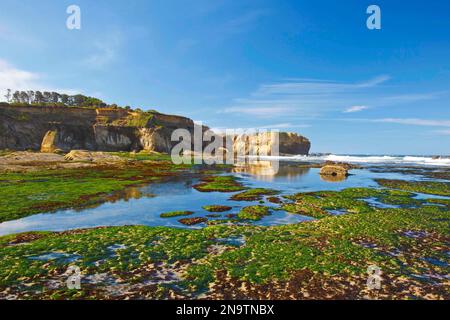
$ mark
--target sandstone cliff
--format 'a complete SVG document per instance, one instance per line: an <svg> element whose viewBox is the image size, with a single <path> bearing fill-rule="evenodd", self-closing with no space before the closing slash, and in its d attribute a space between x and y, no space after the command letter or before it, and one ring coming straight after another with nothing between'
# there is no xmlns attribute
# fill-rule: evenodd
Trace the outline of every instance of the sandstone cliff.
<svg viewBox="0 0 450 320"><path fill-rule="evenodd" d="M156 112L137 112L120 109L95 109L29 106L25 107L20 107L0 105L0 149L23 150L41 150L45 152L54 152L58 150L66 152L75 149L82 149L98 151L117 151L148 150L162 152L169 152L172 147L171 134L174 129L183 128L193 132L195 124L192 120L184 117L160 114Z"/></svg>
<svg viewBox="0 0 450 320"><path fill-rule="evenodd" d="M277 155L308 155L311 145L308 139L295 133L279 132L281 133L265 132L248 135L238 135L233 137L233 148L234 152L240 155L270 156Z"/></svg>
<svg viewBox="0 0 450 320"><path fill-rule="evenodd" d="M23 150L30 150L46 152L67 152L80 149L96 151L135 151L143 150L169 153L174 145L178 143L170 141L173 130L180 128L186 129L192 134L196 125L191 119L179 116L167 115L156 112L139 112L120 109L99 109L31 106L21 107L0 104L0 149ZM308 154L310 146L308 139L293 133L280 133L280 141L279 152L285 154ZM249 141L243 141L236 138L234 142L234 149L249 148ZM268 151L274 144L269 138L267 143L258 145L260 151ZM262 137L255 136L249 140L258 140ZM203 132L209 128L202 127Z"/></svg>

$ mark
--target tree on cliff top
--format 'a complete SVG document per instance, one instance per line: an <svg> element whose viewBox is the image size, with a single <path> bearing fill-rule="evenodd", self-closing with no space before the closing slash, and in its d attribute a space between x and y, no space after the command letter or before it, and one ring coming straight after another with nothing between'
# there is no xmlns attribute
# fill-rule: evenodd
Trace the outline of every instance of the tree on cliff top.
<svg viewBox="0 0 450 320"><path fill-rule="evenodd" d="M99 98L87 96L80 94L73 95L63 94L56 92L52 92L46 91L42 92L38 90L34 91L33 90L23 91L14 91L13 94L11 89L7 89L7 93L5 97L8 103L13 106L27 106L31 105L36 106L65 107L97 108L105 108L133 110L130 106L123 107L116 104L107 104ZM145 112L138 108L137 107L136 112ZM157 111L149 110L148 113L154 113Z"/></svg>
<svg viewBox="0 0 450 320"><path fill-rule="evenodd" d="M55 106L78 107L91 107L100 108L107 107L107 104L98 98L86 96L80 94L74 95L61 94L56 92L52 92L44 91L46 92L28 90L30 91L16 91L11 95L11 89L7 89L7 93L6 97L8 103L25 105L32 105Z"/></svg>

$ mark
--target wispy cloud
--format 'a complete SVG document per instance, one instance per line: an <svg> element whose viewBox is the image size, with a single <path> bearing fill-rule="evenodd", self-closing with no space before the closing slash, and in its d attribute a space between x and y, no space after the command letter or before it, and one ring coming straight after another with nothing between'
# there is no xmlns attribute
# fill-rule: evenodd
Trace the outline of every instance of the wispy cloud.
<svg viewBox="0 0 450 320"><path fill-rule="evenodd" d="M111 33L103 39L95 41L93 45L95 51L82 62L89 67L94 68L102 68L110 64L116 60L118 56L118 52L122 46L123 38L120 32L116 31Z"/></svg>
<svg viewBox="0 0 450 320"><path fill-rule="evenodd" d="M383 103L392 104L406 103L418 101L430 100L435 99L440 97L444 92L432 92L430 93L413 93L397 95L383 97L382 101Z"/></svg>
<svg viewBox="0 0 450 320"><path fill-rule="evenodd" d="M433 120L427 119L407 118L386 118L382 119L377 119L369 120L375 122L392 123L408 125L427 126L448 127L450 127L450 120Z"/></svg>
<svg viewBox="0 0 450 320"><path fill-rule="evenodd" d="M233 113L244 114L253 116L257 116L263 118L271 117L277 115L287 112L291 112L295 110L291 107L285 106L276 107L278 106L274 106L262 107L264 106L248 108L244 106L238 106L234 107L227 108L219 113Z"/></svg>
<svg viewBox="0 0 450 320"><path fill-rule="evenodd" d="M61 92L65 93L72 94L79 92L78 90L56 88L53 86L49 85L43 80L44 76L41 74L17 68L8 62L0 58L0 90L2 94L6 89L17 90L30 90L53 91ZM3 94L0 95L0 100L4 100Z"/></svg>
<svg viewBox="0 0 450 320"><path fill-rule="evenodd" d="M381 75L359 84L360 89L361 88L368 87L368 88L376 86L385 82L391 79L392 78L388 75Z"/></svg>
<svg viewBox="0 0 450 320"><path fill-rule="evenodd" d="M254 24L258 20L269 13L265 10L261 9L256 9L244 13L229 20L224 24L222 31L229 33L237 33L244 32L250 29Z"/></svg>
<svg viewBox="0 0 450 320"><path fill-rule="evenodd" d="M450 130L437 130L433 132L441 135L449 135L450 137Z"/></svg>
<svg viewBox="0 0 450 320"><path fill-rule="evenodd" d="M275 123L277 124L272 124L259 126L247 127L234 128L216 127L211 128L212 131L218 133L225 133L227 129L228 130L247 131L270 130L282 129L286 129L291 128L289 129L300 128L309 128L312 126L308 124L303 124L281 123Z"/></svg>
<svg viewBox="0 0 450 320"><path fill-rule="evenodd" d="M277 116L282 117L288 115L313 116L317 116L325 111L336 110L343 110L347 105L362 106L367 99L364 95L367 91L380 85L390 79L386 74L361 82L347 83L334 81L315 79L293 79L278 83L266 84L261 85L247 98L243 98L235 99L232 105L220 112L229 113L237 113L260 117L266 117Z"/></svg>
<svg viewBox="0 0 450 320"><path fill-rule="evenodd" d="M350 107L343 111L345 113L353 113L362 111L367 109L370 107L364 106L353 106L351 107Z"/></svg>
<svg viewBox="0 0 450 320"><path fill-rule="evenodd" d="M0 27L0 39L5 46L10 45L17 45L26 46L28 49L41 47L45 44L41 39L35 36L36 35L32 36L26 33L19 31L20 28L24 28L22 23L19 28L19 26L8 26L1 22Z"/></svg>
<svg viewBox="0 0 450 320"><path fill-rule="evenodd" d="M232 104L218 112L235 113L263 118L268 117L276 117L280 119L292 117L318 117L327 112L337 111L347 113L358 112L371 108L394 106L427 100L436 99L442 96L445 92L417 93L411 92L407 94L387 94L385 90L380 90L386 82L392 78L388 75L381 75L359 82L342 82L318 79L289 79L277 83L263 84L245 98L233 99Z"/></svg>
<svg viewBox="0 0 450 320"><path fill-rule="evenodd" d="M274 129L293 128L308 128L312 126L308 124L301 124L283 123L276 123L278 124L274 124L263 126L261 127L263 128Z"/></svg>
<svg viewBox="0 0 450 320"><path fill-rule="evenodd" d="M262 84L254 94L254 96L271 95L286 95L303 96L326 95L342 93L356 92L363 88L372 88L387 81L391 78L385 74L366 81L353 83L346 83L326 80L314 79L309 79L279 83L271 84Z"/></svg>

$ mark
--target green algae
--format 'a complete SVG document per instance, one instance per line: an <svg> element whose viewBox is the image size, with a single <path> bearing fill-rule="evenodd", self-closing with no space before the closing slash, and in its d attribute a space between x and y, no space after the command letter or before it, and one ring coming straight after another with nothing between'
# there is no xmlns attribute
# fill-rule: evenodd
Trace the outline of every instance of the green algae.
<svg viewBox="0 0 450 320"><path fill-rule="evenodd" d="M143 162L138 162L122 166L118 165L98 166L94 170L90 168L43 170L19 173L2 173L0 177L0 222L17 219L30 215L45 212L50 212L61 209L94 206L114 198L115 194L124 190L129 187L160 181L166 177L178 174L188 167L177 166L165 161L157 161L150 166Z"/></svg>
<svg viewBox="0 0 450 320"><path fill-rule="evenodd" d="M202 223L206 223L208 220L207 218L201 217L195 217L191 218L187 218L179 219L178 222L180 222L182 224L190 226Z"/></svg>
<svg viewBox="0 0 450 320"><path fill-rule="evenodd" d="M196 292L205 292L212 283L221 283L216 274L222 270L232 279L240 279L254 285L265 284L287 280L297 271L307 270L324 276L338 276L351 281L352 277L365 276L368 265L377 264L386 276L400 276L406 281L413 281L415 274L422 274L424 267L438 274L448 274L448 256L447 252L449 211L431 205L416 209L389 209L374 211L370 213L328 217L314 222L271 227L215 225L198 230L191 230L157 227L131 226L91 229L60 233L49 233L21 245L9 245L20 235L0 237L0 289L7 287L20 293L28 292L31 296L53 298L60 297L76 299L81 296L72 296L62 288L35 292L36 286L45 287L46 282L63 273L69 264L75 264L81 268L83 276L98 273L106 273L122 282L136 283L145 280L149 266L156 265L171 266L175 263L182 263L185 267L179 270L181 277L176 283L187 297ZM28 257L50 253L58 252L81 257L74 262L66 264L53 260L47 261L33 260ZM236 236L245 238L245 244L238 246L221 245L227 250L208 250L221 240ZM423 257L431 257L447 263L440 266L424 260ZM90 297L90 290L82 288L83 297ZM123 245L111 255L110 246ZM422 237L412 237L408 234L418 234ZM97 283L100 288L108 283ZM373 244L369 248L364 243ZM394 255L388 252L401 252Z"/></svg>
<svg viewBox="0 0 450 320"><path fill-rule="evenodd" d="M211 226L216 225L226 224L230 223L234 223L239 221L238 219L234 219L228 218L230 219L221 219L209 220L207 223L207 225Z"/></svg>
<svg viewBox="0 0 450 320"><path fill-rule="evenodd" d="M450 182L421 181L411 181L397 180L377 179L376 182L385 187L413 192L429 194L445 196L450 196Z"/></svg>
<svg viewBox="0 0 450 320"><path fill-rule="evenodd" d="M241 191L246 189L238 180L235 176L209 176L201 179L201 183L194 186L195 189L201 192L232 192Z"/></svg>
<svg viewBox="0 0 450 320"><path fill-rule="evenodd" d="M229 206L219 205L206 205L208 206L203 206L202 208L207 211L212 212L224 212L229 211L233 208Z"/></svg>
<svg viewBox="0 0 450 320"><path fill-rule="evenodd" d="M426 202L431 205L438 205L448 207L446 208L450 210L450 199L437 199L433 198L431 199L427 199Z"/></svg>
<svg viewBox="0 0 450 320"><path fill-rule="evenodd" d="M237 194L233 195L230 199L236 201L253 201L262 200L263 196L275 195L279 193L278 191L270 189L258 188L253 188Z"/></svg>
<svg viewBox="0 0 450 320"><path fill-rule="evenodd" d="M119 156L125 159L133 160L138 161L163 161L170 162L171 160L171 156L167 154L155 152L148 152L142 151L137 153L129 152L114 152L111 154Z"/></svg>
<svg viewBox="0 0 450 320"><path fill-rule="evenodd" d="M269 215L270 213L270 208L265 206L259 205L255 205L253 206L249 206L242 208L240 212L238 213L237 217L244 220L252 220L256 221L260 220L265 216Z"/></svg>
<svg viewBox="0 0 450 320"><path fill-rule="evenodd" d="M424 202L413 198L414 194L409 192L399 190L360 188L350 188L340 191L321 191L317 192L301 193L291 196L285 196L285 199L291 200L291 202L282 204L280 208L288 212L300 214L320 219L330 216L330 211L340 211L348 213L368 213L381 209L376 207L371 206L366 200L370 199L374 199L385 205L392 205L402 207L410 207L419 206Z"/></svg>
<svg viewBox="0 0 450 320"><path fill-rule="evenodd" d="M0 238L0 292L6 288L26 298L73 299L88 299L96 297L108 297L103 289L111 285L105 282L73 292L62 287L49 289L47 283L56 279L62 283L63 275L69 264L81 266L83 276L105 273L122 283L134 284L143 282L157 272L167 269L181 275L170 284L158 284L145 289L145 297L167 299L175 290L181 297L189 298L208 291L212 284L225 285L219 274L226 274L227 281L244 281L252 286L267 285L291 280L294 274L307 271L324 278L337 276L350 286L356 276L365 279L368 265L377 264L386 276L399 277L417 287L414 276L427 274L448 275L448 253L449 199L416 200L413 193L418 191L398 187L397 183L388 187L403 190L351 188L340 191L328 191L301 193L283 197L287 201L278 207L289 212L312 216L321 220L293 225L266 227L242 225L242 220L258 220L270 213L270 208L263 206L252 206L243 208L236 219L207 220L208 227L198 230L187 230L171 228L135 226L101 228L70 231L61 233L41 232L5 236ZM134 167L125 173L113 168L108 171L86 173L81 170L75 175L72 171L53 171L49 173L12 174L0 177L0 185L38 185L47 181L51 184L79 179L92 179L92 183L112 179L127 183L144 182L149 172ZM236 180L220 176L207 178L201 183L212 183L215 191L234 187L245 188ZM68 263L57 259L48 261L31 259L31 257L57 253L80 258ZM241 246L218 245L219 240L234 236L245 237L245 244ZM150 173L153 179L179 170L169 166L157 168ZM363 200L372 198L384 204L400 206L396 209L376 208ZM48 201L45 194L29 192L33 202ZM331 210L339 210L354 214L339 216L329 215ZM443 190L441 185L422 186L428 190ZM390 289L393 297L401 297L395 289ZM142 297L143 292L135 292L137 298ZM112 252L111 248L119 245L118 249ZM432 261L442 261L441 266ZM411 295L418 293L411 288ZM437 283L444 284L438 277Z"/></svg>
<svg viewBox="0 0 450 320"><path fill-rule="evenodd" d="M168 212L160 214L160 217L163 218L168 218L182 216L186 216L194 214L194 212L190 211L171 211L173 212Z"/></svg>

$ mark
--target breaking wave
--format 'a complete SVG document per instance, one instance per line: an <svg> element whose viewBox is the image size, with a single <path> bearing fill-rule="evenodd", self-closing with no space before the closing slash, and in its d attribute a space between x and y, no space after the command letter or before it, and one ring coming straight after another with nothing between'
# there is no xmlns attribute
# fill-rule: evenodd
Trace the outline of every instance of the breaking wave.
<svg viewBox="0 0 450 320"><path fill-rule="evenodd" d="M357 155L338 155L330 154L332 155L308 156L301 155L293 156L267 157L261 157L261 159L265 158L274 160L277 159L283 161L314 162L334 161L339 162L359 163L376 164L391 164L414 165L444 166L450 166L450 158L439 158L428 156L389 156L385 155L381 156Z"/></svg>

